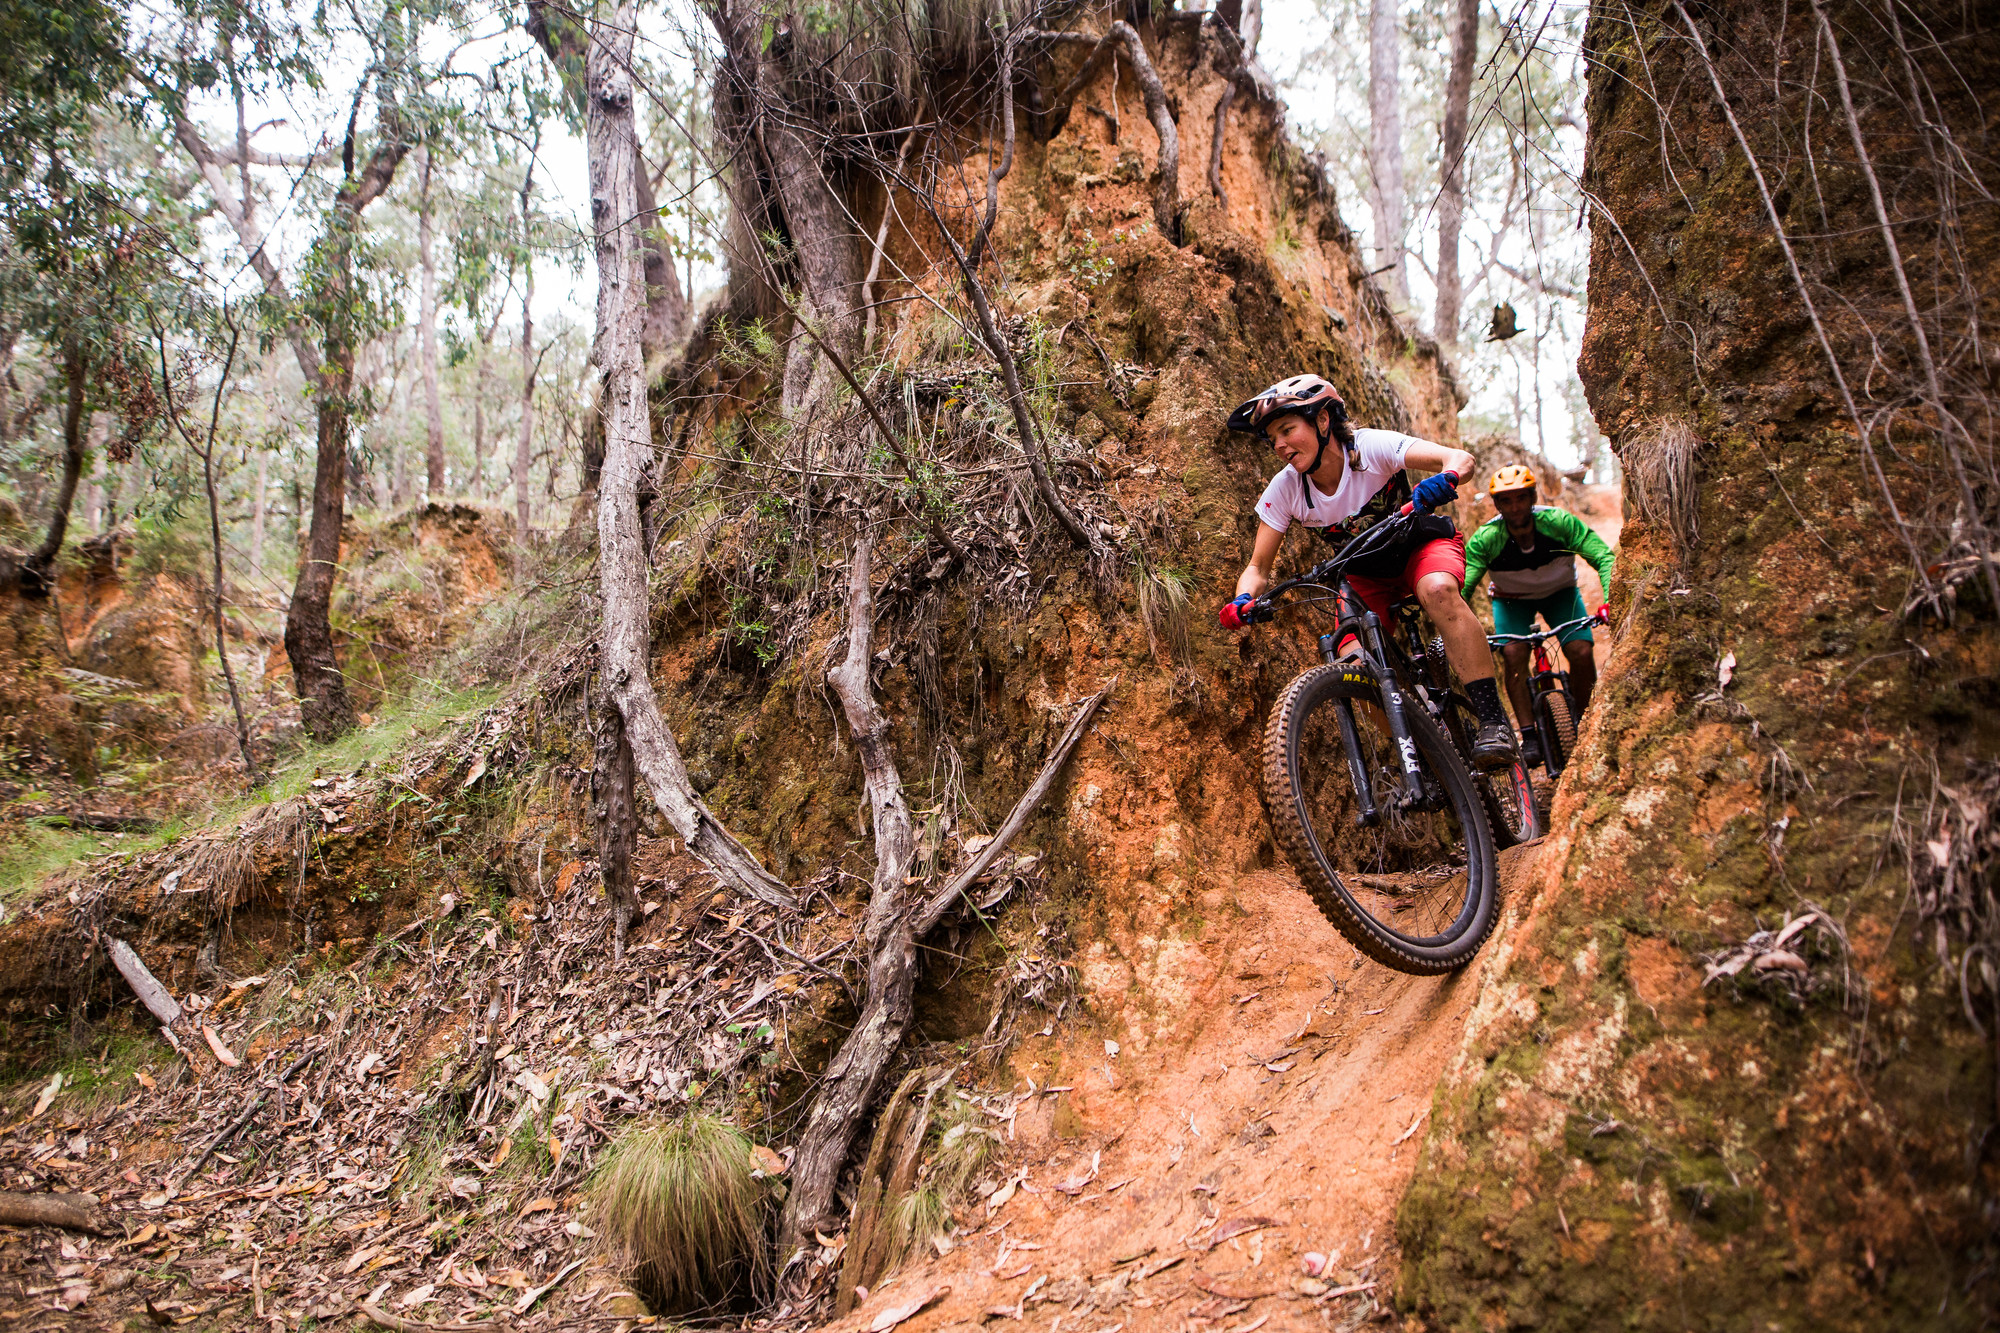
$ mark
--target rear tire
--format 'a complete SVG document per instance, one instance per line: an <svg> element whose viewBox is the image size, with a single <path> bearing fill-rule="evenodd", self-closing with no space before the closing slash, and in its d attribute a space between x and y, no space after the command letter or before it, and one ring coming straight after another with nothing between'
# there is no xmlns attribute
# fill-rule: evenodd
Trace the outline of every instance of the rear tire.
<svg viewBox="0 0 2000 1333"><path fill-rule="evenodd" d="M1488 815L1496 847L1502 849L1534 840L1546 832L1546 813L1536 798L1532 776L1525 763L1518 758L1507 768L1480 773L1475 779Z"/></svg>
<svg viewBox="0 0 2000 1333"><path fill-rule="evenodd" d="M1558 776L1566 766L1568 758L1573 754L1576 742L1576 727L1567 694L1557 691L1551 691L1542 695L1537 704L1538 721L1543 740L1545 767L1552 778Z"/></svg>
<svg viewBox="0 0 2000 1333"><path fill-rule="evenodd" d="M1393 803L1403 784L1392 741L1374 720L1381 702L1378 687L1364 668L1326 665L1303 674L1287 688L1270 718L1264 743L1262 785L1277 841L1325 917L1363 953L1389 968L1416 975L1438 975L1464 966L1490 934L1497 914L1497 857L1485 809L1463 758L1416 703L1407 711L1411 740L1437 787L1437 810L1404 810ZM1338 726L1340 701L1350 704L1382 820L1368 829L1355 822L1359 806Z"/></svg>

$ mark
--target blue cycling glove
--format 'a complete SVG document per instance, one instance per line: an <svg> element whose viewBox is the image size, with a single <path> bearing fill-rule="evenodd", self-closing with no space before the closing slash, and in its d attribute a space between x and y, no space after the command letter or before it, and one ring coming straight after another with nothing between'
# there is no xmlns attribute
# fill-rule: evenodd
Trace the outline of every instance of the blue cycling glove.
<svg viewBox="0 0 2000 1333"><path fill-rule="evenodd" d="M1245 628L1252 622L1245 613L1249 611L1254 599L1253 595L1245 593L1239 595L1222 607L1218 614L1218 620L1222 627L1229 629Z"/></svg>
<svg viewBox="0 0 2000 1333"><path fill-rule="evenodd" d="M1456 472L1446 471L1423 479L1413 490L1412 501L1418 512L1427 513L1453 502L1457 497L1457 485L1459 478Z"/></svg>

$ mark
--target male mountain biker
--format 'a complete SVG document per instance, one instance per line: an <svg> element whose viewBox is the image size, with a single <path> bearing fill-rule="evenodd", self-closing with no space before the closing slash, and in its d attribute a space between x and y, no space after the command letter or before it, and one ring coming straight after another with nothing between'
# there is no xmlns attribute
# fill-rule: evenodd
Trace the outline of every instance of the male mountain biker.
<svg viewBox="0 0 2000 1333"><path fill-rule="evenodd" d="M1487 491L1499 512L1467 538L1463 596L1469 600L1480 579L1488 574L1496 634L1529 634L1539 613L1550 629L1588 616L1577 583L1575 557L1580 555L1595 567L1608 596L1616 558L1610 546L1580 519L1562 508L1537 504L1537 480L1528 467L1512 464L1493 473ZM1507 688L1517 719L1523 720L1522 759L1531 768L1543 763L1539 735L1534 726L1527 677L1530 645L1514 641L1504 646ZM1569 690L1580 716L1588 703L1596 681L1591 627L1581 624L1559 636L1569 668Z"/></svg>
<svg viewBox="0 0 2000 1333"><path fill-rule="evenodd" d="M1227 427L1265 439L1287 466L1272 478L1256 505L1259 524L1251 557L1219 619L1224 628L1243 628L1249 607L1268 585L1287 530L1296 522L1316 532L1336 549L1412 502L1421 515L1406 541L1366 556L1347 571L1347 580L1371 611L1387 620L1393 602L1415 595L1443 637L1448 660L1466 689L1479 721L1471 758L1480 769L1502 769L1516 761L1514 734L1501 705L1482 626L1458 593L1465 573L1464 540L1449 517L1430 512L1455 500L1459 481L1471 475L1476 460L1467 452L1392 431L1351 428L1343 399L1330 381L1303 373L1272 385L1234 409ZM1439 469L1413 486L1405 466Z"/></svg>

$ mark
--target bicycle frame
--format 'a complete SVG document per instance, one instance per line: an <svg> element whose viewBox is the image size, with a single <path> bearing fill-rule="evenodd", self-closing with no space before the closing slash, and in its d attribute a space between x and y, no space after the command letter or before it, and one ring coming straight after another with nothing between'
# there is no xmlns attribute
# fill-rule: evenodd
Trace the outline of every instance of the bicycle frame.
<svg viewBox="0 0 2000 1333"><path fill-rule="evenodd" d="M1378 525L1343 553L1300 576L1271 587L1258 602L1268 608L1276 594L1302 587L1331 587L1334 593L1336 629L1317 638L1321 655L1329 666L1341 666L1338 644L1352 636L1360 647L1359 665L1368 668L1379 691L1390 735L1396 746L1403 783L1396 800L1402 809L1419 809L1442 797L1418 752L1406 720L1413 697L1449 732L1445 710L1449 699L1433 701L1428 690L1419 693L1409 678L1411 661L1378 615L1367 607L1345 578L1344 568L1378 544L1386 545L1400 525L1394 520ZM1357 824L1372 828L1381 818L1363 756L1350 700L1336 703L1342 741L1359 806ZM1399 518L1411 518L1410 509Z"/></svg>

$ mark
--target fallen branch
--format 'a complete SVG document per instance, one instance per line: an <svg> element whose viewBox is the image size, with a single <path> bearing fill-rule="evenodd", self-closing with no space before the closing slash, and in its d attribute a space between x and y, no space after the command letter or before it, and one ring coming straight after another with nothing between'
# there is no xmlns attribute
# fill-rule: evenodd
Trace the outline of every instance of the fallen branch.
<svg viewBox="0 0 2000 1333"><path fill-rule="evenodd" d="M999 327L983 287L969 258L939 210L935 200L927 192L917 194L953 256L977 316L980 333L1000 369L1021 446L1041 497L1076 546L1097 555L1102 544L1062 497L1049 470L1044 443L1031 418L1012 351Z"/></svg>
<svg viewBox="0 0 2000 1333"><path fill-rule="evenodd" d="M62 827L86 829L103 832L149 832L157 826L157 821L148 817L79 811L40 816L35 822L47 827Z"/></svg>
<svg viewBox="0 0 2000 1333"><path fill-rule="evenodd" d="M122 1229L100 1205L99 1196L92 1194L57 1194L0 1192L0 1225L25 1226L49 1226L101 1235L118 1234Z"/></svg>
<svg viewBox="0 0 2000 1333"><path fill-rule="evenodd" d="M114 965L149 1012L164 1026L170 1028L182 1019L183 1010L171 994L153 975L129 944L122 940L111 937L106 948Z"/></svg>
<svg viewBox="0 0 2000 1333"><path fill-rule="evenodd" d="M501 1321L473 1322L464 1321L444 1322L429 1322L405 1318L391 1314L372 1304L356 1301L353 1308L359 1315L378 1326L402 1333L479 1333L505 1327Z"/></svg>
<svg viewBox="0 0 2000 1333"><path fill-rule="evenodd" d="M874 287L879 277L886 250L886 244L891 221L895 214L893 179L885 179L883 211L874 237L870 264L861 289L861 307L866 310L862 346L864 353L872 343L878 314L874 298ZM923 120L923 107L921 102L899 148L895 170L899 175L905 164Z"/></svg>
<svg viewBox="0 0 2000 1333"><path fill-rule="evenodd" d="M173 1188L177 1190L196 1175L211 1155L221 1146L244 1128L257 1114L269 1099L271 1089L267 1087L237 1119L210 1139L192 1165L181 1176ZM302 1055L279 1075L274 1086L280 1089L321 1052L314 1050Z"/></svg>
<svg viewBox="0 0 2000 1333"><path fill-rule="evenodd" d="M1034 782L1018 801L992 839L971 864L926 903L916 922L919 939L936 926L951 906L985 872L1025 826L1048 793L1060 771L1092 719L1117 686L1120 678L1116 676L1083 705L1065 730Z"/></svg>

